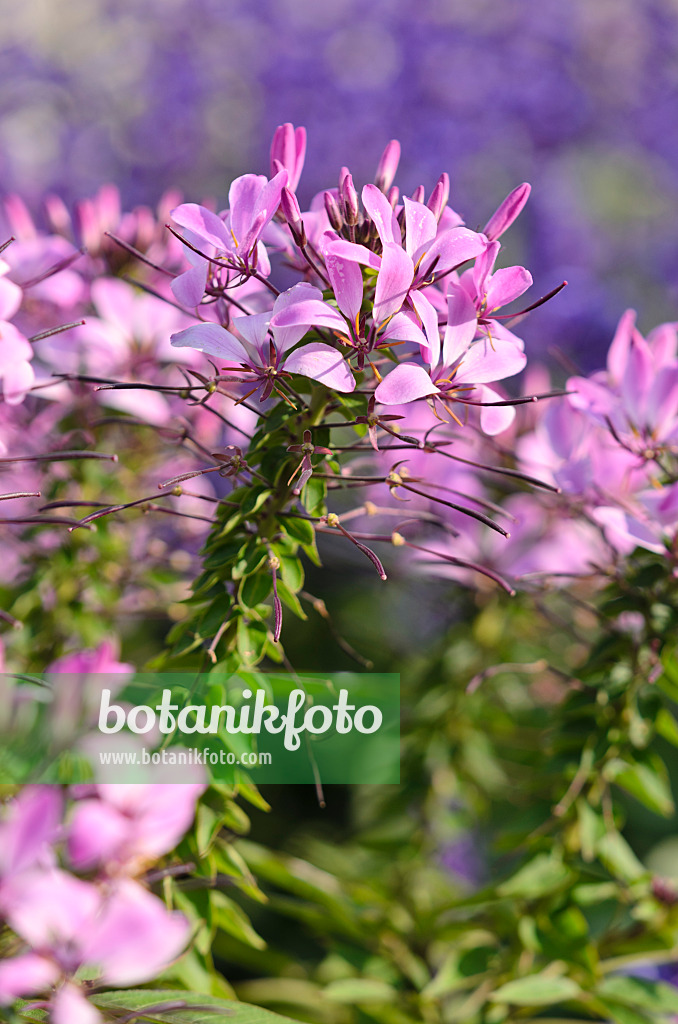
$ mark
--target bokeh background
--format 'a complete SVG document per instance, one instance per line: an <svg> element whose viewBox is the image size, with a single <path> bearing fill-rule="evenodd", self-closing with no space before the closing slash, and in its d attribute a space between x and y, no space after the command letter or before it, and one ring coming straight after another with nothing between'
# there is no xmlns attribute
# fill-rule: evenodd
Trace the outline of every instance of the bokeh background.
<svg viewBox="0 0 678 1024"><path fill-rule="evenodd" d="M423 182L429 190L442 170L451 173L453 204L472 226L481 226L508 189L525 179L535 187L529 207L508 241L508 257L531 268L539 295L566 278L570 288L523 329L533 355L558 347L588 370L600 363L616 319L627 305L639 309L641 328L678 316L678 4L675 0L443 0L324 0L24 0L0 5L0 189L22 193L37 208L44 192L54 190L70 202L92 193L102 182L115 181L128 204L154 203L166 187L178 186L188 199L224 198L230 178L249 170L267 171L269 139L276 124L290 120L309 129L309 156L299 192L302 201L336 181L340 165L349 164L357 182L369 181L384 143L397 136L404 146L399 185L407 191Z"/></svg>

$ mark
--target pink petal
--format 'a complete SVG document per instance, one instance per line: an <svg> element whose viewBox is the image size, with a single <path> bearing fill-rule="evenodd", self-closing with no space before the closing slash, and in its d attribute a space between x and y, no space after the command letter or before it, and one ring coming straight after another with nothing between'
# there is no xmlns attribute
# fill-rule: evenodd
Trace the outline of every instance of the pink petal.
<svg viewBox="0 0 678 1024"><path fill-rule="evenodd" d="M390 316L399 310L406 298L413 279L414 267L411 259L399 245L387 244L383 249L381 265L377 279L373 317L376 324L380 324Z"/></svg>
<svg viewBox="0 0 678 1024"><path fill-rule="evenodd" d="M199 305L203 297L205 290L209 265L206 261L202 261L202 266L195 266L181 274L173 280L170 285L173 294L178 303L190 308Z"/></svg>
<svg viewBox="0 0 678 1024"><path fill-rule="evenodd" d="M307 328L313 326L327 327L333 330L338 330L343 334L347 334L347 326L345 321L337 311L326 302L315 299L309 299L292 305L273 316L271 320L271 326L277 328L299 326L303 325Z"/></svg>
<svg viewBox="0 0 678 1024"><path fill-rule="evenodd" d="M186 329L171 335L171 344L175 347L190 347L209 355L237 364L246 361L247 355L241 342L232 334L224 328L216 324L203 323Z"/></svg>
<svg viewBox="0 0 678 1024"><path fill-rule="evenodd" d="M9 805L7 817L0 827L0 875L8 875L22 871L33 866L43 857L48 846L55 840L62 815L62 797L57 786L29 786L22 790L17 799Z"/></svg>
<svg viewBox="0 0 678 1024"><path fill-rule="evenodd" d="M476 294L480 298L484 297L487 287L488 279L492 273L497 257L501 247L499 242L495 241L490 243L476 261L475 265L472 272L472 278Z"/></svg>
<svg viewBox="0 0 678 1024"><path fill-rule="evenodd" d="M501 433L510 427L516 417L516 409L512 406L498 406L486 405L480 407L480 423L482 431L489 436L494 436ZM472 396L474 400L491 403L501 401L503 397L491 388L485 385L480 385L474 389Z"/></svg>
<svg viewBox="0 0 678 1024"><path fill-rule="evenodd" d="M33 946L44 950L51 949L58 950L65 946L80 943L98 912L101 900L99 890L94 886L57 869L41 871L30 871L19 876L12 887L6 908L6 917L14 931Z"/></svg>
<svg viewBox="0 0 678 1024"><path fill-rule="evenodd" d="M438 229L437 221L431 210L422 203L416 202L406 197L402 200L405 208L405 217L406 233L405 237L407 253L414 259L414 254L423 246L435 239Z"/></svg>
<svg viewBox="0 0 678 1024"><path fill-rule="evenodd" d="M194 818L197 802L205 788L204 784L184 784L180 786L156 783L152 784L103 784L96 786L100 800L131 821L130 842L136 856L156 858L173 849L187 830Z"/></svg>
<svg viewBox="0 0 678 1024"><path fill-rule="evenodd" d="M620 383L624 375L627 363L631 338L634 332L637 312L632 309L627 309L621 316L607 354L607 368L613 383Z"/></svg>
<svg viewBox="0 0 678 1024"><path fill-rule="evenodd" d="M472 345L463 357L454 377L454 384L470 383L477 384L494 382L519 373L524 367L527 361L524 352L511 344L503 343L494 348L488 340L481 339Z"/></svg>
<svg viewBox="0 0 678 1024"><path fill-rule="evenodd" d="M440 357L441 345L437 311L429 300L420 291L415 291L410 294L412 304L423 325L425 337L425 343L421 347L421 356L428 365L437 366Z"/></svg>
<svg viewBox="0 0 678 1024"><path fill-rule="evenodd" d="M355 380L351 371L341 353L327 345L320 343L312 343L296 350L286 359L284 370L305 376L318 381L329 388L342 393L352 392L355 388Z"/></svg>
<svg viewBox="0 0 678 1024"><path fill-rule="evenodd" d="M460 285L450 284L448 288L448 300L447 319L442 348L442 363L444 367L449 367L466 352L474 338L477 328L477 317L475 305L467 293Z"/></svg>
<svg viewBox="0 0 678 1024"><path fill-rule="evenodd" d="M377 387L375 391L375 399L382 404L389 405L396 405L405 404L421 398L440 393L440 389L433 383L429 375L423 367L413 364L398 364Z"/></svg>
<svg viewBox="0 0 678 1024"><path fill-rule="evenodd" d="M425 256L421 262L420 269L418 276L427 275L429 269L437 258L434 272L436 277L470 260L481 256L485 251L487 243L483 236L464 227L457 227L449 230L440 232L437 236L426 248ZM415 265L422 255L421 250L417 250L414 255Z"/></svg>
<svg viewBox="0 0 678 1024"><path fill-rule="evenodd" d="M6 960L0 964L0 1004L12 1003L17 998L35 995L43 992L58 980L59 974L57 967L50 961L33 953L28 953Z"/></svg>
<svg viewBox="0 0 678 1024"><path fill-rule="evenodd" d="M10 320L18 310L21 304L23 296L23 291L17 284L5 278L0 278L0 320Z"/></svg>
<svg viewBox="0 0 678 1024"><path fill-rule="evenodd" d="M373 184L368 184L363 188L362 197L364 208L375 225L383 246L394 243L401 246L401 232L394 212L389 202L382 191Z"/></svg>
<svg viewBox="0 0 678 1024"><path fill-rule="evenodd" d="M269 181L264 178L264 184L257 198L255 210L250 223L245 231L240 235L236 232L238 240L238 251L249 253L254 247L261 232L269 222L280 205L281 193L287 182L288 176L287 171L283 169ZM234 223L232 210L232 224Z"/></svg>
<svg viewBox="0 0 678 1024"><path fill-rule="evenodd" d="M637 426L643 425L642 420L645 414L648 395L653 378L654 370L651 352L647 344L638 333L634 332L630 344L627 363L621 385L622 396Z"/></svg>
<svg viewBox="0 0 678 1024"><path fill-rule="evenodd" d="M496 309L508 304L524 293L532 284L532 276L524 267L515 266L495 271L488 282L486 296L488 313Z"/></svg>
<svg viewBox="0 0 678 1024"><path fill-rule="evenodd" d="M355 262L341 257L329 246L325 253L325 263L329 279L333 289L339 308L351 323L355 323L361 308L363 297L363 278L359 265Z"/></svg>
<svg viewBox="0 0 678 1024"><path fill-rule="evenodd" d="M50 1017L51 1024L102 1024L103 1018L97 1009L86 997L80 988L73 984L66 984L60 987L52 999Z"/></svg>
<svg viewBox="0 0 678 1024"><path fill-rule="evenodd" d="M284 310L293 308L303 302L312 301L322 301L322 291L306 282L302 282L283 292L276 298L273 308L273 317ZM279 353L288 351L292 347L304 336L308 329L308 325L302 324L294 327L274 327L275 342Z"/></svg>
<svg viewBox="0 0 678 1024"><path fill-rule="evenodd" d="M379 331L378 341L388 340L409 341L418 344L422 350L428 347L428 340L421 328L417 325L415 314L406 310L394 314L387 322L384 328Z"/></svg>
<svg viewBox="0 0 678 1024"><path fill-rule="evenodd" d="M97 866L115 861L124 848L124 844L134 833L134 822L100 800L83 800L76 805L75 812L68 831L67 845L70 862L77 871L86 871Z"/></svg>
<svg viewBox="0 0 678 1024"><path fill-rule="evenodd" d="M83 935L83 962L97 966L105 983L117 986L135 985L152 979L178 956L185 946L190 934L189 922L180 914L168 912L161 901L134 882L125 880L117 886L103 906L102 911Z"/></svg>
<svg viewBox="0 0 678 1024"><path fill-rule="evenodd" d="M381 258L364 246L341 239L336 238L332 233L330 238L324 242L325 251L329 252L346 260L368 266L375 270L379 270L381 263ZM326 232L324 237L326 240L330 233Z"/></svg>
<svg viewBox="0 0 678 1024"><path fill-rule="evenodd" d="M233 241L222 219L211 211L197 204L183 204L171 211L171 217L178 226L188 229L204 241L214 246L216 250L233 250Z"/></svg>
<svg viewBox="0 0 678 1024"><path fill-rule="evenodd" d="M26 361L18 361L11 367L5 370L3 374L3 391L5 400L8 405L15 405L20 404L35 381L35 375L31 364Z"/></svg>

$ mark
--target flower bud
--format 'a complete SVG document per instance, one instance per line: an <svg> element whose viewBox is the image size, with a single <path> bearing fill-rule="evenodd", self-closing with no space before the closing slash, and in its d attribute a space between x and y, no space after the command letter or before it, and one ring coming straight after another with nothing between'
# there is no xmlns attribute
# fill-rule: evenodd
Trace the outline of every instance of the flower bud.
<svg viewBox="0 0 678 1024"><path fill-rule="evenodd" d="M525 205L532 189L529 183L523 183L513 190L500 205L485 226L483 233L492 241L500 237L516 219Z"/></svg>
<svg viewBox="0 0 678 1024"><path fill-rule="evenodd" d="M357 225L359 218L359 201L357 192L354 186L351 174L347 173L342 179L340 191L346 223L351 227Z"/></svg>
<svg viewBox="0 0 678 1024"><path fill-rule="evenodd" d="M375 183L378 188L384 192L388 190L392 184L396 174L400 158L401 150L400 143L396 140L391 140L385 148L379 161L375 177Z"/></svg>
<svg viewBox="0 0 678 1024"><path fill-rule="evenodd" d="M431 210L438 221L439 221L446 206L449 198L449 176L445 173L443 173L434 187L427 203L427 207Z"/></svg>
<svg viewBox="0 0 678 1024"><path fill-rule="evenodd" d="M386 192L386 197L393 210L397 205L400 193L397 186L393 186Z"/></svg>
<svg viewBox="0 0 678 1024"><path fill-rule="evenodd" d="M425 196L425 189L423 185L421 185L416 188L411 197L412 201L417 202L423 203Z"/></svg>
<svg viewBox="0 0 678 1024"><path fill-rule="evenodd" d="M273 137L270 154L272 177L282 168L288 171L288 185L293 191L297 187L304 164L306 147L306 130L302 127L296 128L289 122L277 128Z"/></svg>
<svg viewBox="0 0 678 1024"><path fill-rule="evenodd" d="M336 199L331 191L324 191L324 203L326 212L331 226L334 231L340 232L344 223L340 209Z"/></svg>
<svg viewBox="0 0 678 1024"><path fill-rule="evenodd" d="M303 248L307 243L306 234L298 201L294 193L289 188L283 187L281 194L281 209L291 231L295 242L299 247Z"/></svg>

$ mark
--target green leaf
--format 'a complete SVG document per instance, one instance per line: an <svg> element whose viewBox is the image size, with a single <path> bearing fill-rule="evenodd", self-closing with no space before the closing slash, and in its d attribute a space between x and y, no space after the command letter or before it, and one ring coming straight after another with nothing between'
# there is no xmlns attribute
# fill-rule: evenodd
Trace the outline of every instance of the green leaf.
<svg viewBox="0 0 678 1024"><path fill-rule="evenodd" d="M324 992L325 997L335 1002L347 1004L378 1003L393 1002L396 997L396 991L389 985L381 980L368 978L346 978L334 981L325 987Z"/></svg>
<svg viewBox="0 0 678 1024"><path fill-rule="evenodd" d="M598 1000L608 1014L616 1024L656 1024L656 1018L643 1013L635 1008L629 1007L628 1005L609 999L600 997Z"/></svg>
<svg viewBox="0 0 678 1024"><path fill-rule="evenodd" d="M658 733L666 740L674 746L678 747L678 724L674 716L665 708L661 708L658 713L655 720L655 727Z"/></svg>
<svg viewBox="0 0 678 1024"><path fill-rule="evenodd" d="M238 597L242 606L249 609L266 600L272 589L272 575L268 572L258 572L244 578L240 584Z"/></svg>
<svg viewBox="0 0 678 1024"><path fill-rule="evenodd" d="M92 1003L112 1017L128 1016L134 1011L139 1011L139 1016L165 1024L290 1024L291 1019L260 1008L236 1001L220 999L200 993L164 989L160 990L133 990L98 993L90 997ZM151 1012L153 1007L159 1007L164 1004L168 1008Z"/></svg>
<svg viewBox="0 0 678 1024"><path fill-rule="evenodd" d="M309 514L315 516L324 514L325 510L324 504L326 495L326 481L315 475L309 479L302 491L302 500L304 507Z"/></svg>
<svg viewBox="0 0 678 1024"><path fill-rule="evenodd" d="M648 873L624 838L618 832L608 832L596 843L596 851L598 856L610 873L626 882L634 882Z"/></svg>
<svg viewBox="0 0 678 1024"><path fill-rule="evenodd" d="M277 582L278 594L282 602L299 618L306 621L308 617L304 611L297 596L286 584L282 579Z"/></svg>
<svg viewBox="0 0 678 1024"><path fill-rule="evenodd" d="M520 897L531 899L546 895L556 891L568 885L572 879L572 872L558 858L546 853L538 854L498 888L499 895L503 897Z"/></svg>
<svg viewBox="0 0 678 1024"><path fill-rule="evenodd" d="M290 516L286 516L282 521L281 526L285 533L303 545L313 545L315 538L315 531L312 522L306 519Z"/></svg>
<svg viewBox="0 0 678 1024"><path fill-rule="evenodd" d="M678 1014L678 990L674 987L665 983L629 976L615 976L606 978L599 986L595 994L605 998L609 998L621 1003L639 1007L660 1014Z"/></svg>
<svg viewBox="0 0 678 1024"><path fill-rule="evenodd" d="M265 546L256 540L253 540L244 545L240 553L238 558L234 561L231 572L231 579L236 580L253 574L261 567L268 557L268 552Z"/></svg>
<svg viewBox="0 0 678 1024"><path fill-rule="evenodd" d="M577 998L583 993L575 981L566 977L549 977L542 974L536 974L508 982L493 993L491 997L492 1001L509 1003L520 1006L539 1006L550 1005Z"/></svg>
<svg viewBox="0 0 678 1024"><path fill-rule="evenodd" d="M636 762L631 763L618 759L614 759L605 766L605 776L651 810L665 817L671 816L674 811L674 804L669 784L658 765Z"/></svg>
<svg viewBox="0 0 678 1024"><path fill-rule="evenodd" d="M266 942L256 932L242 909L219 890L211 893L212 915L212 921L214 925L249 946L261 950L266 948Z"/></svg>

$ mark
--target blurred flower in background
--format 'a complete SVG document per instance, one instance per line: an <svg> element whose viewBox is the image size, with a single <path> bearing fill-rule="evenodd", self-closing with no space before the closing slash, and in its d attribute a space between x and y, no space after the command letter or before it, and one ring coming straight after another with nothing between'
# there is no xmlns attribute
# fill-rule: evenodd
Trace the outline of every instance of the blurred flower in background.
<svg viewBox="0 0 678 1024"><path fill-rule="evenodd" d="M168 186L178 186L192 202L213 194L222 201L232 178L253 166L268 172L267 146L275 125L288 121L308 127L312 170L302 181L301 202L335 182L341 152L352 151L355 182L368 180L384 144L393 136L403 143L401 179L405 188L432 187L442 166L452 175L452 205L468 218L485 218L503 195L524 179L534 184L529 213L508 257L538 268L535 286L544 293L566 278L570 288L523 331L532 355L558 345L586 371L599 365L620 310L629 305L639 308L641 329L660 319L676 319L678 244L672 215L678 191L678 121L674 115L678 82L678 8L674 0L575 0L571 3L488 0L424 0L415 7L405 0L376 0L367 8L356 0L251 0L247 3L214 0L71 0L69 5L29 0L3 8L0 20L4 49L0 55L0 184L3 191L18 191L35 205L51 189L72 203L108 180L120 185L125 203L155 203Z"/></svg>

